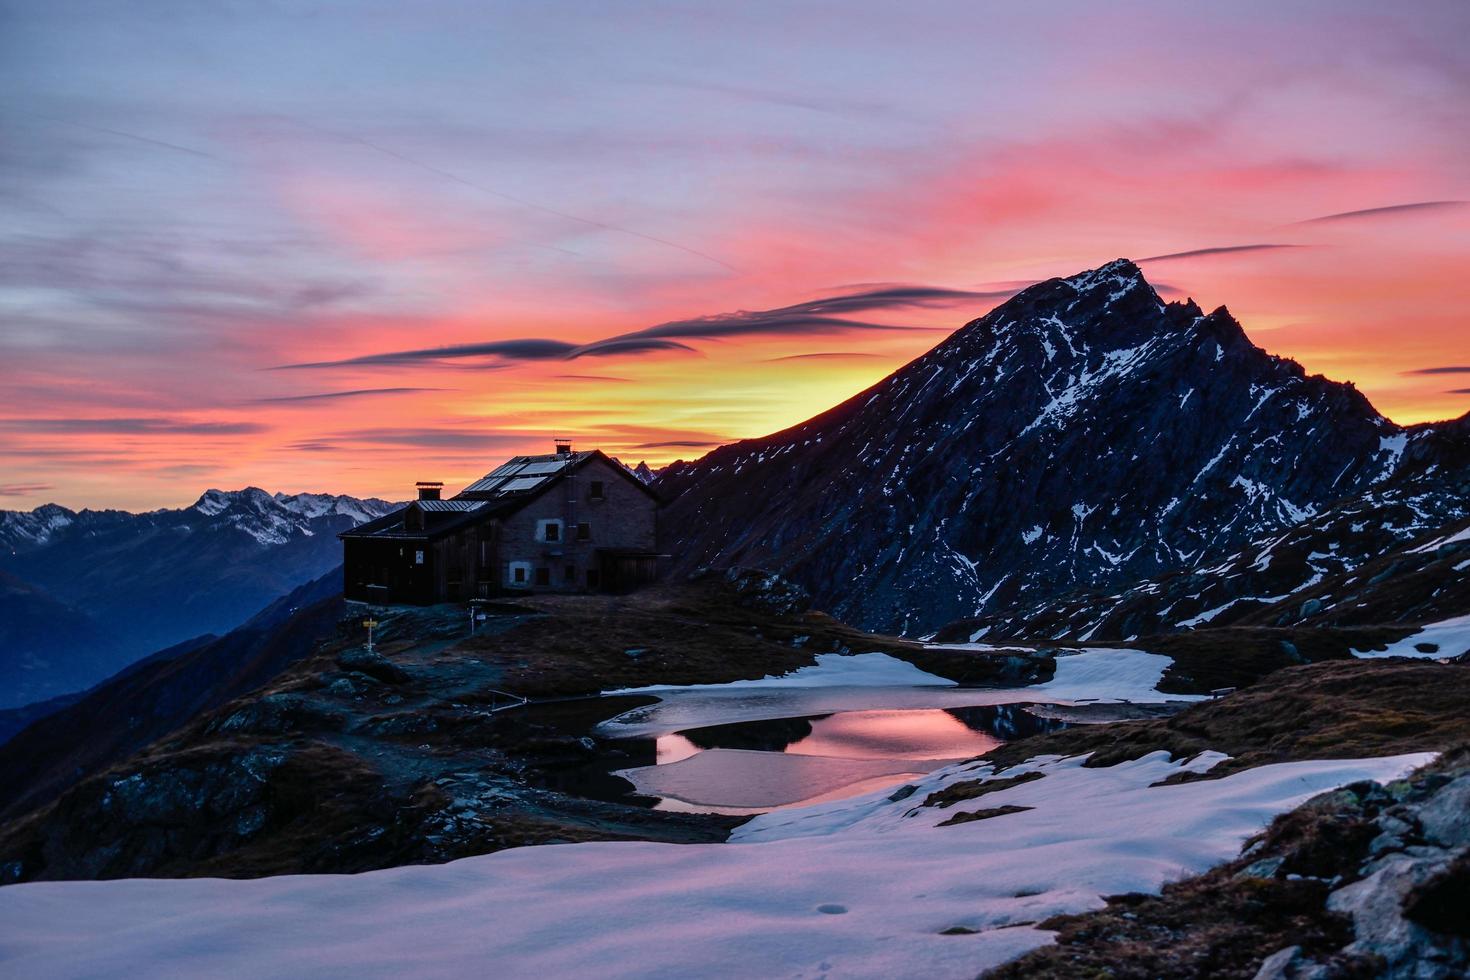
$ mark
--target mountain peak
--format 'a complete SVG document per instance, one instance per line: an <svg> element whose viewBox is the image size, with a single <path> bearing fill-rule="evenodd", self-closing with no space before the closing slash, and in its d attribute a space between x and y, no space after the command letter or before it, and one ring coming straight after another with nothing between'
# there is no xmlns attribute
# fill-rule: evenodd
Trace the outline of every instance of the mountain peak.
<svg viewBox="0 0 1470 980"><path fill-rule="evenodd" d="M1146 280L1141 269L1133 262L1125 258L1118 258L1092 270L1087 270L1062 280L1080 292L1089 291L1104 285L1108 285L1114 288L1130 288L1138 284L1146 284Z"/></svg>
<svg viewBox="0 0 1470 980"><path fill-rule="evenodd" d="M1194 300L1164 304L1133 262L1121 259L1079 274L1034 284L849 401L783 432L717 449L699 461L663 470L655 486L670 502L668 522L684 567L735 561L778 570L813 590L825 607L871 628L923 630L955 617L1083 587L1100 588L1222 555L1257 535L1299 522L1345 496L1396 476L1408 443L1352 387L1305 374L1299 364L1257 348L1225 306L1206 314Z"/></svg>

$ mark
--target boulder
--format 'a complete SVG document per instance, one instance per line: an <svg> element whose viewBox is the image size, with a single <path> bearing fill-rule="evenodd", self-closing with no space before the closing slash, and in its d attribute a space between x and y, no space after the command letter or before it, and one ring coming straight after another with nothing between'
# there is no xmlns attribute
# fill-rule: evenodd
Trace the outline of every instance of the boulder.
<svg viewBox="0 0 1470 980"><path fill-rule="evenodd" d="M411 679L409 673L380 654L361 648L344 651L336 659L337 664L347 670L360 672L385 683L394 684L403 684Z"/></svg>

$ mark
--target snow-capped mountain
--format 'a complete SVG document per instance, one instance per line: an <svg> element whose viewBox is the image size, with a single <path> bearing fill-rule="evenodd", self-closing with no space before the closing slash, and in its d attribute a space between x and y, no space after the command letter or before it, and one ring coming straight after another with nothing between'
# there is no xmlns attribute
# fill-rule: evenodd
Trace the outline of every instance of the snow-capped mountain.
<svg viewBox="0 0 1470 980"><path fill-rule="evenodd" d="M274 494L252 487L236 491L208 490L190 507L139 513L67 509L51 503L28 512L0 512L0 569L24 582L32 622L10 625L28 637L23 650L13 645L0 652L7 664L24 664L25 683L7 687L0 707L75 689L79 664L85 664L86 683L98 680L132 660L191 637L228 631L271 601L338 565L342 555L336 533L391 511L396 505L381 500L319 494ZM70 642L66 638L100 636L108 640L107 656L99 658L96 642Z"/></svg>
<svg viewBox="0 0 1470 980"><path fill-rule="evenodd" d="M1299 364L1257 349L1225 307L1206 315L1193 301L1165 304L1133 263L1121 259L1095 270L1035 285L959 331L885 380L820 416L772 436L724 446L695 463L677 463L662 471L656 486L672 503L665 523L674 538L667 545L683 568L716 562L772 567L809 587L820 606L869 628L922 633L951 620L1039 600L1084 587L1105 588L1222 557L1262 534L1307 520L1343 498L1461 457L1463 437L1429 426L1403 428L1382 417L1353 386L1306 374Z"/></svg>

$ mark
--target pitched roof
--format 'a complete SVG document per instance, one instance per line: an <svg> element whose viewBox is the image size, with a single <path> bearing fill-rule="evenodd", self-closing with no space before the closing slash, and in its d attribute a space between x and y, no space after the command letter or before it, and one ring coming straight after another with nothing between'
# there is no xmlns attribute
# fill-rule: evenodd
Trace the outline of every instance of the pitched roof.
<svg viewBox="0 0 1470 980"><path fill-rule="evenodd" d="M657 494L619 463L598 449L576 453L513 457L448 500L417 500L390 514L341 533L337 537L366 537L427 539L440 536L469 523L514 512L562 479L595 458L601 458L657 503ZM423 529L408 530L403 519L410 507L417 507L430 518Z"/></svg>
<svg viewBox="0 0 1470 980"><path fill-rule="evenodd" d="M531 493L559 476L564 475L593 456L593 451L539 456L517 456L509 460L465 488L453 499L500 499L514 495Z"/></svg>
<svg viewBox="0 0 1470 980"><path fill-rule="evenodd" d="M656 501L658 496L624 466L601 451L596 449L572 453L513 457L454 496L454 500L472 500L503 501L510 498L535 496L558 480L576 471L594 459L601 459Z"/></svg>

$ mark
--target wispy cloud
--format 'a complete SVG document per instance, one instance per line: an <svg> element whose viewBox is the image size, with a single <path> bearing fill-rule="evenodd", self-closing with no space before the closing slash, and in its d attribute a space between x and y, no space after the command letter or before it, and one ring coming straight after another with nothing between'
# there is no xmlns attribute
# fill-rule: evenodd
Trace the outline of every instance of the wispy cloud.
<svg viewBox="0 0 1470 980"><path fill-rule="evenodd" d="M926 332L945 329L872 322L836 315L895 309L957 305L963 302L1010 296L1014 291L980 292L921 286L892 286L816 299L770 310L740 311L666 322L582 345L545 338L520 338L364 355L338 360L297 363L278 366L277 370L317 369L334 367L392 366L470 358L496 358L513 361L573 360L584 357L694 351L684 340L709 340L752 335L779 336L831 335L858 332Z"/></svg>
<svg viewBox="0 0 1470 980"><path fill-rule="evenodd" d="M1470 201L1458 200L1441 200L1437 201L1416 202L1363 209L1324 215L1296 222L1296 224L1307 224L1333 222L1369 218L1391 217L1411 213L1465 207Z"/></svg>
<svg viewBox="0 0 1470 980"><path fill-rule="evenodd" d="M1407 375L1438 375L1470 373L1470 365L1448 365L1444 366L1434 366L1402 372Z"/></svg>
<svg viewBox="0 0 1470 980"><path fill-rule="evenodd" d="M368 428L330 434L314 444L319 447L332 446L347 443L359 445L400 446L417 448L464 449L487 450L501 446L522 445L526 440L526 434L519 432L464 427L423 426L410 428Z"/></svg>
<svg viewBox="0 0 1470 980"><path fill-rule="evenodd" d="M781 356L767 359L765 363L775 363L789 361L814 360L852 360L883 359L880 355L858 352L815 352Z"/></svg>
<svg viewBox="0 0 1470 980"><path fill-rule="evenodd" d="M0 484L0 497L19 496L25 496L37 493L53 490L54 486L50 484L36 483L14 483L10 484Z"/></svg>
<svg viewBox="0 0 1470 980"><path fill-rule="evenodd" d="M1230 246L1210 247L1145 257L1137 260L1139 262L1157 262L1207 256L1310 247L1296 244L1262 243Z"/></svg>
<svg viewBox="0 0 1470 980"><path fill-rule="evenodd" d="M369 396L407 394L430 392L440 392L453 389L431 387L388 387L384 388L359 389L287 396L272 397L255 399L254 403L295 403L336 400Z"/></svg>
<svg viewBox="0 0 1470 980"><path fill-rule="evenodd" d="M706 448L722 444L716 441L684 440L668 440L670 441L651 442L632 445L628 448L643 450L666 448Z"/></svg>
<svg viewBox="0 0 1470 980"><path fill-rule="evenodd" d="M54 434L139 435L177 435L210 436L258 434L270 430L267 425L251 422L224 422L190 421L154 417L150 418L20 418L0 419L0 428L7 431Z"/></svg>
<svg viewBox="0 0 1470 980"><path fill-rule="evenodd" d="M653 235L622 225L586 217L495 189L377 143L353 134L330 131L301 122L301 124L330 137L356 144L477 191L510 203L600 230L626 235L682 252L720 266L728 271L738 273L739 269L727 262L708 253L663 237Z"/></svg>
<svg viewBox="0 0 1470 980"><path fill-rule="evenodd" d="M614 338L585 345L541 338L519 338L412 350L387 352L337 360L282 365L273 370L313 369L348 366L393 366L458 359L491 357L514 361L572 360L580 357L674 351L694 351L686 345L669 340L625 338Z"/></svg>

